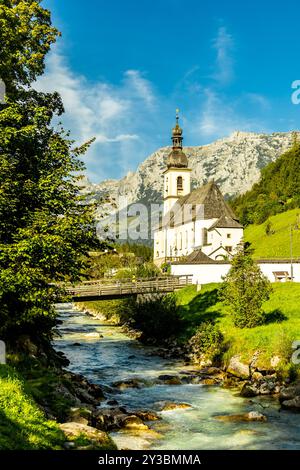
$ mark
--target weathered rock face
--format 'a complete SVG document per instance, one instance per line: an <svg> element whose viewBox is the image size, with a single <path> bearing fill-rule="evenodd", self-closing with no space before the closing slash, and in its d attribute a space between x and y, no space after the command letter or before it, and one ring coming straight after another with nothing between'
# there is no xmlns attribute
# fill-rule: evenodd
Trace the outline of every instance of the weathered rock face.
<svg viewBox="0 0 300 470"><path fill-rule="evenodd" d="M292 133L285 133L261 134L241 132L236 132L228 137L217 141L208 145L196 147L185 147L184 151L189 160L189 166L192 170L192 184L193 188L199 187L213 178L219 186L224 196L231 196L242 193L251 188L254 183L259 179L260 169L273 161L291 146L292 140ZM166 166L167 157L170 151L170 147L165 147L158 150L147 158L144 162L140 164L136 172L130 172L122 180L107 180L97 184L92 184L86 179L81 185L81 193L91 193L89 199L94 202L99 203L96 216L98 220L105 218L104 225L109 223L113 217L120 209L120 198L126 199L129 205L136 202L144 203L149 209L151 203L162 203L163 181L162 173Z"/></svg>
<svg viewBox="0 0 300 470"><path fill-rule="evenodd" d="M229 364L227 368L227 372L232 375L236 377L246 379L250 377L250 368L248 364L244 364L240 359L240 356L233 356L230 360Z"/></svg>

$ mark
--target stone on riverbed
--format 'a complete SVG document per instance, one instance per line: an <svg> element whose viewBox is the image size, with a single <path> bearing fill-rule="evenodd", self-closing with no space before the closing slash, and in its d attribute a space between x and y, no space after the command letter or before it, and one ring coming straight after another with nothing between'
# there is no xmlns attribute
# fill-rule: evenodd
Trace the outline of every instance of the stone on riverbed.
<svg viewBox="0 0 300 470"><path fill-rule="evenodd" d="M215 419L225 422L234 422L249 421L253 421L266 422L268 418L264 415L256 411L251 411L248 413L232 415L225 415L215 416Z"/></svg>
<svg viewBox="0 0 300 470"><path fill-rule="evenodd" d="M158 402L156 404L160 410L161 411L170 411L184 409L188 409L192 407L190 404L184 403L165 402Z"/></svg>
<svg viewBox="0 0 300 470"><path fill-rule="evenodd" d="M300 396L297 396L292 399L283 401L281 405L282 405L282 408L286 409L300 412Z"/></svg>
<svg viewBox="0 0 300 470"><path fill-rule="evenodd" d="M134 378L126 380L115 382L112 386L122 391L123 390L125 390L129 388L135 388L139 389L144 387L148 385L148 384L144 379L140 378Z"/></svg>
<svg viewBox="0 0 300 470"><path fill-rule="evenodd" d="M258 395L259 395L259 391L254 385L247 383L245 383L242 388L240 394L241 397L248 398L254 397Z"/></svg>
<svg viewBox="0 0 300 470"><path fill-rule="evenodd" d="M149 430L149 427L145 424L143 422L140 418L135 415L130 415L132 416L128 416L123 420L122 425L122 427L129 429L140 430Z"/></svg>
<svg viewBox="0 0 300 470"><path fill-rule="evenodd" d="M175 375L160 375L157 379L167 385L181 385L182 383L179 376Z"/></svg>
<svg viewBox="0 0 300 470"><path fill-rule="evenodd" d="M240 361L240 356L236 355L236 356L231 357L229 364L227 368L227 372L232 375L239 378L242 378L246 379L250 377L250 369L248 364L245 364Z"/></svg>
<svg viewBox="0 0 300 470"><path fill-rule="evenodd" d="M139 410L141 411L136 411L133 413L143 421L156 421L161 419L161 417L156 413L152 411L144 410Z"/></svg>

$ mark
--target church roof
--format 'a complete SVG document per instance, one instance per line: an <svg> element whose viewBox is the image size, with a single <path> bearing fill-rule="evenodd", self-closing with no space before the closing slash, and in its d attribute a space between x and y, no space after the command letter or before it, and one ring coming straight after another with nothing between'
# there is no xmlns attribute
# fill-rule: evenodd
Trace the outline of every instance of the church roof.
<svg viewBox="0 0 300 470"><path fill-rule="evenodd" d="M208 229L209 231L214 229L217 228L243 228L243 226L235 219L234 218L223 215Z"/></svg>
<svg viewBox="0 0 300 470"><path fill-rule="evenodd" d="M220 190L213 180L212 181L186 195L179 198L176 203L178 208L178 210L185 205L192 205L192 213L191 220L195 220L200 218L207 219L219 219L224 216L229 219L238 220L230 206L226 203ZM174 222L176 217L171 207L170 214L166 218L167 221L170 217L170 226L174 226ZM196 207L201 205L203 206L203 212L200 217L196 212Z"/></svg>
<svg viewBox="0 0 300 470"><path fill-rule="evenodd" d="M215 260L211 258L204 253L199 249L194 251L189 255L182 261L174 262L171 264L188 264L186 265L195 264L224 264L224 263L228 264L228 261L224 260Z"/></svg>

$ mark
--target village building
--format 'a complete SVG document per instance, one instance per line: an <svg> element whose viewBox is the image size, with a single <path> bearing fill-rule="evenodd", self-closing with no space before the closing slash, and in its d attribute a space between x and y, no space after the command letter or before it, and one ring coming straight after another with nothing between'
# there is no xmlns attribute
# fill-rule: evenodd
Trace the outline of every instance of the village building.
<svg viewBox="0 0 300 470"><path fill-rule="evenodd" d="M243 237L243 228L237 219L232 209L226 202L216 183L212 181L201 187L191 191L191 170L182 146L183 138L178 115L176 115L176 124L172 132L172 149L167 160L167 167L164 172L163 216L161 222L154 232L154 263L159 266L167 262L176 262L196 251L209 260L215 260L224 261L230 259L237 249Z"/></svg>

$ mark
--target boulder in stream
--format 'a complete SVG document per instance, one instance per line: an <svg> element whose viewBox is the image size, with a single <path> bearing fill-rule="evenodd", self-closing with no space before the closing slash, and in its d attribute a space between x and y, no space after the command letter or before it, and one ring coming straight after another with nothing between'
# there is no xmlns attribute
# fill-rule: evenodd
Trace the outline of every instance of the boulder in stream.
<svg viewBox="0 0 300 470"><path fill-rule="evenodd" d="M156 404L160 410L161 411L172 411L177 410L188 409L192 407L190 404L184 403L179 403L169 402L163 401L165 402L159 402Z"/></svg>
<svg viewBox="0 0 300 470"><path fill-rule="evenodd" d="M252 421L266 422L268 418L264 415L256 411L251 411L248 413L239 414L231 415L225 415L215 416L215 419L225 422L240 422L247 421L245 422Z"/></svg>

